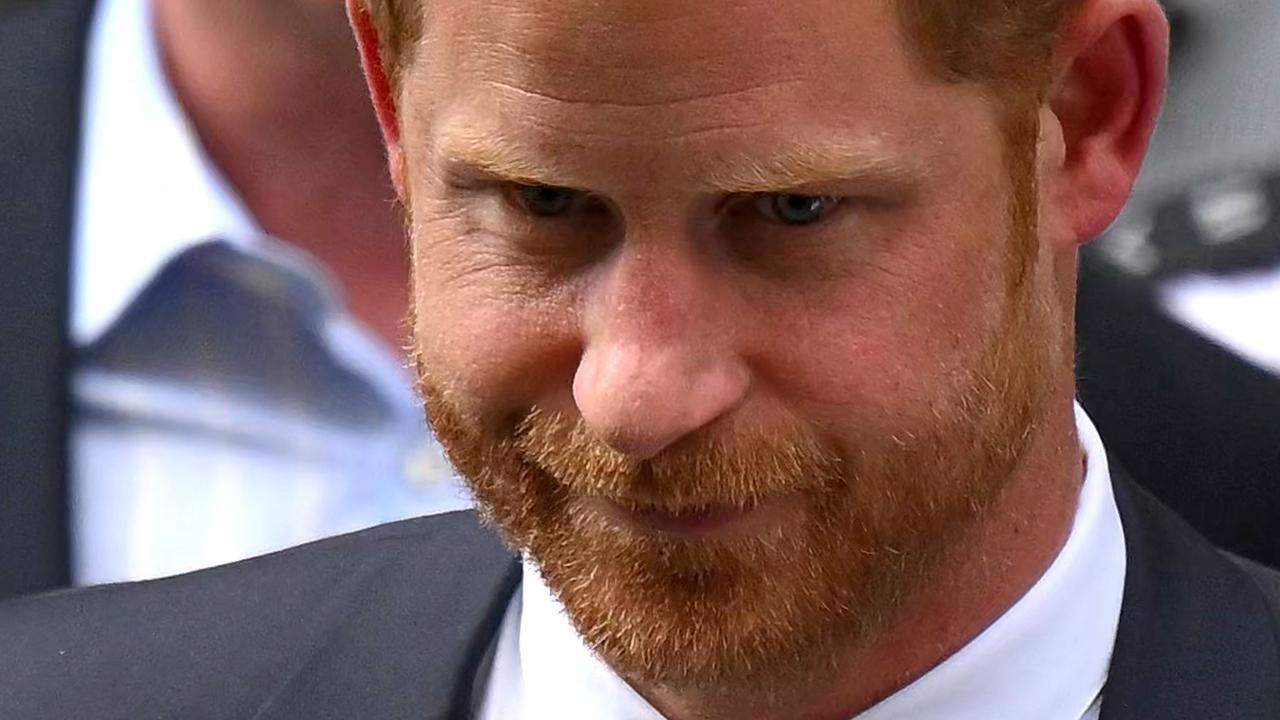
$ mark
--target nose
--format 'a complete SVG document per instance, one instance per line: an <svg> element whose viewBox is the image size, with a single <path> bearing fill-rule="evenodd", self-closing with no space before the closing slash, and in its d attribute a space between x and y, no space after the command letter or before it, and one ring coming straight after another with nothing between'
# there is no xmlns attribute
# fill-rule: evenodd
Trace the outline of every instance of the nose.
<svg viewBox="0 0 1280 720"><path fill-rule="evenodd" d="M596 288L589 292L583 314L585 343L573 385L574 401L591 432L620 453L636 459L648 459L687 435L730 413L746 397L751 376L735 345L740 323L750 322L734 306L713 268L703 267L695 255L675 249L635 252L625 248Z"/></svg>

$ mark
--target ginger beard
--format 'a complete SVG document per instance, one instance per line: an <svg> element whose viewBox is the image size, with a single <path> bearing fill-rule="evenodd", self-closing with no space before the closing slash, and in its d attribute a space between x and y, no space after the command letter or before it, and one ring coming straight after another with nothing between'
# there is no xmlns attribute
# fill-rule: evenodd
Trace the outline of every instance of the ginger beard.
<svg viewBox="0 0 1280 720"><path fill-rule="evenodd" d="M798 419L783 427L745 429L724 422L698 432L647 461L631 461L594 438L582 421L533 410L499 436L468 423L441 377L418 357L419 386L433 429L459 472L469 483L480 511L516 549L534 560L581 636L617 672L634 683L723 696L744 695L778 701L790 690L829 676L839 661L881 627L983 518L1040 432L1059 350L1053 308L1035 278L1035 221L1024 196L1014 200L1008 290L1002 316L968 368L939 388L925 423L892 437L845 438L838 446ZM630 507L752 506L765 498L801 497L802 511L758 534L687 539L623 529L601 517L591 500L602 498Z"/></svg>

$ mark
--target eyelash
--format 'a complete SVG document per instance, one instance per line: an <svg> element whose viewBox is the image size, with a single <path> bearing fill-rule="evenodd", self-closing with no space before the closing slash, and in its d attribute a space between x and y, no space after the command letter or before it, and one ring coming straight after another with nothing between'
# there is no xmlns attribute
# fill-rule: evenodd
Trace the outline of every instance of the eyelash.
<svg viewBox="0 0 1280 720"><path fill-rule="evenodd" d="M841 211L850 199L838 196L802 193L744 193L731 196L720 206L722 211L734 213L745 207L757 216L774 224L794 230L822 224ZM543 222L561 220L591 206L604 206L597 196L570 188L522 185L517 183L503 183L501 189L504 202L531 222ZM828 205L825 211L815 220L805 223L788 223L779 218L776 211L765 210L761 206L769 201L788 196L799 197L809 197L826 201ZM568 208L562 213L544 215L531 210L526 200L521 197L521 193L528 190L546 190L572 193Z"/></svg>
<svg viewBox="0 0 1280 720"><path fill-rule="evenodd" d="M730 198L726 207L729 213L734 214L745 212L774 226L793 232L799 232L821 226L830 222L852 204L852 199L835 195L800 193L749 193ZM764 207L773 201L788 196L803 197L824 200L828 205L822 214L813 221L801 223L789 223L781 219L777 214L776 209Z"/></svg>
<svg viewBox="0 0 1280 720"><path fill-rule="evenodd" d="M598 197L575 189L550 186L535 186L506 183L501 188L503 199L508 205L534 221L547 221L560 219L577 213L595 204L602 204ZM569 207L566 212L553 215L541 215L531 210L525 200L521 198L521 192L526 190L539 190L572 193L569 202Z"/></svg>

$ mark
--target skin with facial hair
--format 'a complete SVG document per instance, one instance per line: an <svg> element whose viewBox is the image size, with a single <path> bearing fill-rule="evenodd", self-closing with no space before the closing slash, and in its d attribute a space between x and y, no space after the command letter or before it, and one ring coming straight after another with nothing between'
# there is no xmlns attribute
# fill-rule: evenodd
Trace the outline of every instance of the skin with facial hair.
<svg viewBox="0 0 1280 720"><path fill-rule="evenodd" d="M899 16L888 0L702 3L539 0L518 4L435 1L420 45L392 88L374 28L356 0L351 9L413 239L415 365L432 425L490 522L536 563L585 641L668 718L848 718L926 672L983 630L1033 584L1066 541L1084 465L1073 424L1072 321L1076 248L1117 213L1139 164L1159 98L1163 16L1148 0L1088 0L1063 34L1054 80L1043 101L1014 123L981 87L933 74L904 39ZM1020 125L1025 144L1008 142Z"/></svg>
<svg viewBox="0 0 1280 720"><path fill-rule="evenodd" d="M799 423L765 431L719 429L687 438L656 456L638 462L599 442L584 423L534 409L502 443L472 434L424 364L419 365L420 388L436 430L457 468L469 479L481 507L518 547L532 554L549 585L557 590L581 633L617 672L638 682L765 703L818 678L832 678L838 671L842 649L860 644L892 618L894 607L934 570L947 551L966 545L966 531L991 505L1039 430L1047 389L1034 357L1049 363L1051 346L1028 330L1029 318L1017 317L995 343L980 372L938 399L939 426L876 453L832 447ZM617 519L617 507L632 511L651 508L669 512L714 507L777 515L757 531L710 538L672 538L660 533L640 533ZM1034 302L1010 310L1035 314ZM994 387L1005 387L1007 395L991 396Z"/></svg>

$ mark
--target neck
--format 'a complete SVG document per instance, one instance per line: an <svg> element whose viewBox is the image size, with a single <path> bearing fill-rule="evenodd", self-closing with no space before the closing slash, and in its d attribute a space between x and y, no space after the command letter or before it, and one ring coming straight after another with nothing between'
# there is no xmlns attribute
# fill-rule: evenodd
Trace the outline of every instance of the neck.
<svg viewBox="0 0 1280 720"><path fill-rule="evenodd" d="M333 272L345 293L352 312L397 348L402 342L401 322L408 292L408 264L402 222L386 170L382 142L359 71L358 59L341 3L234 0L153 0L158 38L173 87L209 155L267 233L307 250Z"/></svg>
<svg viewBox="0 0 1280 720"><path fill-rule="evenodd" d="M762 708L757 697L739 702L718 693L702 696L672 693L661 688L636 686L669 719L723 720L748 717L760 720L848 720L910 684L969 643L1018 601L1037 582L1057 556L1069 537L1083 481L1084 458L1077 438L1069 396L1054 403L1060 410L1048 419L1045 430L1025 458L1005 492L961 546L951 553L928 579L928 584L901 606L887 624L859 647L849 648L833 673L775 696Z"/></svg>

